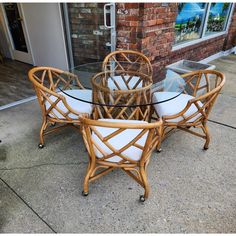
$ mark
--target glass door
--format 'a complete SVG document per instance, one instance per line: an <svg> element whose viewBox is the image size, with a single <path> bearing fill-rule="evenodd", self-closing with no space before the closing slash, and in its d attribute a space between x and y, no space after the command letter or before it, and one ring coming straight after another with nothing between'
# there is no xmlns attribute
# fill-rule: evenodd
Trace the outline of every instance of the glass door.
<svg viewBox="0 0 236 236"><path fill-rule="evenodd" d="M65 27L67 34L68 48L70 56L71 66L76 66L87 63L96 62L102 61L106 55L115 50L116 37L115 18L115 3L111 3L107 4L103 3L68 3L63 5L64 18L65 22Z"/></svg>
<svg viewBox="0 0 236 236"><path fill-rule="evenodd" d="M20 11L20 7L19 4L15 3L3 3L4 14L5 16L4 17L6 22L7 29L11 43L11 47L13 56L13 60L14 59L31 64L33 64L31 55L23 23L23 18Z"/></svg>

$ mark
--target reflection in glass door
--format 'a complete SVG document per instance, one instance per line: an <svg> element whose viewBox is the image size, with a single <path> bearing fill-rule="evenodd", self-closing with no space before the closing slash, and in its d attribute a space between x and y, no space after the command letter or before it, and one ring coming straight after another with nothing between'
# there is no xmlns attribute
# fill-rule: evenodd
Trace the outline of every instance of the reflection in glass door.
<svg viewBox="0 0 236 236"><path fill-rule="evenodd" d="M66 25L70 30L69 36L67 35L70 45L71 43L73 62L74 66L87 63L94 62L102 61L105 57L109 53L114 50L115 46L116 35L115 22L115 3L108 4L100 3L96 3L70 3L66 4L67 17L68 21L68 25Z"/></svg>
<svg viewBox="0 0 236 236"><path fill-rule="evenodd" d="M18 4L16 3L3 3L3 8L5 13L5 17L6 25L8 29L9 36L11 40L12 51L14 59L24 62L32 64L32 59L31 55L29 51L29 47L27 46L26 35L23 28L23 19L20 13Z"/></svg>
<svg viewBox="0 0 236 236"><path fill-rule="evenodd" d="M27 48L23 31L21 23L22 18L20 17L17 5L16 3L4 3L4 7L6 14L6 15L8 22L9 29L13 40L14 46L15 49L21 51L26 52L28 51Z"/></svg>

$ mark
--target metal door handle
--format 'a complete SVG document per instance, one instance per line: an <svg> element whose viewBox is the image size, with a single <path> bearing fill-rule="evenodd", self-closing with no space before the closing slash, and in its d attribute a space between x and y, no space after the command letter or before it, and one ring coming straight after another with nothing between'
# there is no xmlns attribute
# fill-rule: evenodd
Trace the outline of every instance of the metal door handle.
<svg viewBox="0 0 236 236"><path fill-rule="evenodd" d="M108 26L107 23L106 17L108 12L108 11L107 7L111 7L115 4L111 3L109 4L105 4L104 7L104 24L105 28L110 29L114 27L113 25Z"/></svg>

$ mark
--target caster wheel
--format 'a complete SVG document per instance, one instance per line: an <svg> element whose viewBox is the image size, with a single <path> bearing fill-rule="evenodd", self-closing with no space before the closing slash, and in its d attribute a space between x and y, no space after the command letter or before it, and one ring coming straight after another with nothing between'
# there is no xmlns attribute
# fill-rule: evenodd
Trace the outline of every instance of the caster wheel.
<svg viewBox="0 0 236 236"><path fill-rule="evenodd" d="M156 152L161 153L162 151L162 149L160 148L156 150L158 151Z"/></svg>
<svg viewBox="0 0 236 236"><path fill-rule="evenodd" d="M42 149L43 147L44 149L44 145L40 143L38 146L38 148Z"/></svg>
<svg viewBox="0 0 236 236"><path fill-rule="evenodd" d="M88 196L89 193L87 192L82 191L82 195L84 196Z"/></svg>
<svg viewBox="0 0 236 236"><path fill-rule="evenodd" d="M205 147L202 149L207 150L208 150L208 147Z"/></svg>
<svg viewBox="0 0 236 236"><path fill-rule="evenodd" d="M142 195L141 195L139 200L141 201L139 202L145 202L145 197Z"/></svg>

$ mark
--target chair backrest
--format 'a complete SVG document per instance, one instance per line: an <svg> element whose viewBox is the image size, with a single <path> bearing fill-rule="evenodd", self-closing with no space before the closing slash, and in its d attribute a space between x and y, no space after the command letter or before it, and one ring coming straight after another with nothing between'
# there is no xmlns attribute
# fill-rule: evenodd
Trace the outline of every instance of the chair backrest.
<svg viewBox="0 0 236 236"><path fill-rule="evenodd" d="M200 71L195 71L182 75L182 76L185 80L186 84L185 88L185 93L195 97L198 96L203 95L212 91L214 92L212 93L219 92L220 90L223 86L225 82L225 77L222 73L215 70L198 70Z"/></svg>
<svg viewBox="0 0 236 236"><path fill-rule="evenodd" d="M199 70L182 75L183 79L185 79L186 83L185 89L184 93L193 96L194 98L190 100L186 106L182 111L177 114L169 116L168 117L169 120L182 116L183 120L178 123L183 123L188 122L193 119L195 123L203 119L205 120L207 119L216 99L220 92L225 82L225 75L220 72L213 70ZM189 108L194 108L196 111L187 117L186 115Z"/></svg>
<svg viewBox="0 0 236 236"><path fill-rule="evenodd" d="M58 93L59 89L58 90L59 85L61 89L69 89L71 85L72 81L77 83L78 87L82 89L83 87L80 83L78 77L73 74L56 68L48 67L33 67L28 73L29 80L33 83L40 106L42 111L45 116L49 115L49 116L59 120L63 119L72 120L70 116L72 112L72 114L78 115L76 111L75 111L68 105L64 96ZM64 110L60 109L59 106L64 108Z"/></svg>
<svg viewBox="0 0 236 236"><path fill-rule="evenodd" d="M119 70L130 71L135 71L140 72L151 77L153 73L153 69L151 64L148 58L143 54L139 52L130 50L122 50L120 51L116 51L112 52L106 56L103 62L103 70L106 71L106 70L113 71Z"/></svg>
<svg viewBox="0 0 236 236"><path fill-rule="evenodd" d="M152 81L149 76L148 76L136 71L131 71L127 73L126 71L118 71L118 69L113 77L113 71L105 71L95 75L92 79L93 90L93 94L94 102L100 104L107 104L105 105L94 105L94 119L103 118L123 119L148 120L149 117L150 107L149 105L145 106L136 106L139 105L146 104L150 104L151 99L151 95L150 90L152 85ZM117 83L117 78L121 81Z"/></svg>
<svg viewBox="0 0 236 236"><path fill-rule="evenodd" d="M93 120L81 117L82 131L83 138L87 149L91 158L104 164L113 162L115 166L116 165L121 166L125 163L126 164L134 164L136 165L139 161L142 165L148 160L153 150L161 140L162 130L162 119L154 123L148 123L143 121L125 120L111 120L107 119L101 120Z"/></svg>

